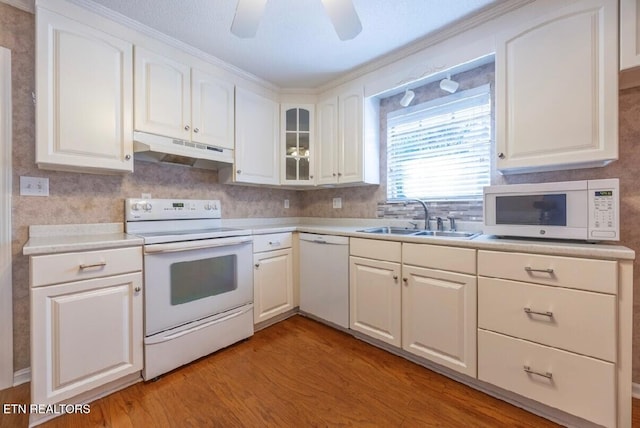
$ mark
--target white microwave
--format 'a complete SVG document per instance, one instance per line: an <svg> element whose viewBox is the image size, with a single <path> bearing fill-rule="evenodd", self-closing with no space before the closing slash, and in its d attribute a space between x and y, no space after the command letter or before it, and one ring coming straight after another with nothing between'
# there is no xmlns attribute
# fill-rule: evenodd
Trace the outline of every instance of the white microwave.
<svg viewBox="0 0 640 428"><path fill-rule="evenodd" d="M484 234L501 236L596 241L616 241L620 240L619 219L620 196L618 179L591 180L530 184L497 185L485 187L483 192L484 200Z"/></svg>

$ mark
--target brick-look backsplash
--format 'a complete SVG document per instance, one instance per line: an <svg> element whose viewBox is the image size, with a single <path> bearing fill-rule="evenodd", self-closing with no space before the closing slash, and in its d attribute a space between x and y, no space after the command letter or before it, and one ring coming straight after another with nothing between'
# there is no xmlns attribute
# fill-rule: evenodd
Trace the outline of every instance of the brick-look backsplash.
<svg viewBox="0 0 640 428"><path fill-rule="evenodd" d="M428 202L426 203L430 219L438 217L445 219L450 215L454 216L457 219L465 221L482 221L483 217L483 212L482 201L467 201L461 202L454 201L450 202ZM424 219L424 210L421 204L414 202L384 202L377 205L377 218L402 219Z"/></svg>

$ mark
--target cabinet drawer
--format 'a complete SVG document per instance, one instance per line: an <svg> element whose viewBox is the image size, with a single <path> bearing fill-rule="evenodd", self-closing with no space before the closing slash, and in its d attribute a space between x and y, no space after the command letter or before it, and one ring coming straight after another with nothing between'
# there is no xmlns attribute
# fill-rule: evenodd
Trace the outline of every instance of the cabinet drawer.
<svg viewBox="0 0 640 428"><path fill-rule="evenodd" d="M478 330L478 375L479 379L593 422L610 427L616 426L616 382L614 364L490 332L483 330ZM536 373L527 373L526 367Z"/></svg>
<svg viewBox="0 0 640 428"><path fill-rule="evenodd" d="M397 242L371 239L351 238L350 241L350 255L355 256L373 259L390 261L399 263L401 260L401 243Z"/></svg>
<svg viewBox="0 0 640 428"><path fill-rule="evenodd" d="M254 253L267 251L288 248L290 248L292 244L292 232L284 232L286 233L281 233L262 235L254 235L253 240L253 249Z"/></svg>
<svg viewBox="0 0 640 428"><path fill-rule="evenodd" d="M617 294L617 262L611 261L574 258L544 255L487 251L478 251L478 275L558 286L613 294Z"/></svg>
<svg viewBox="0 0 640 428"><path fill-rule="evenodd" d="M116 249L55 254L39 256L32 256L30 260L31 286L33 287L107 276L138 271L142 270L142 247L129 247Z"/></svg>
<svg viewBox="0 0 640 428"><path fill-rule="evenodd" d="M490 330L610 361L616 363L616 311L617 301L615 296L570 289L480 277L478 284L478 327ZM526 308L546 315L524 312Z"/></svg>
<svg viewBox="0 0 640 428"><path fill-rule="evenodd" d="M432 245L404 243L402 251L403 263L409 265L465 273L472 274L476 274L476 250L472 249L451 247Z"/></svg>

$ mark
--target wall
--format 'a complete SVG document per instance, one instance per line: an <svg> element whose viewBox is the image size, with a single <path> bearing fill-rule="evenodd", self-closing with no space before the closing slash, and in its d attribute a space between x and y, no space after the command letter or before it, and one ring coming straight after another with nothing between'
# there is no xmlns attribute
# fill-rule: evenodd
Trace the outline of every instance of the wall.
<svg viewBox="0 0 640 428"><path fill-rule="evenodd" d="M116 176L70 173L41 170L35 165L35 110L31 95L35 87L34 61L35 21L33 15L0 2L0 45L12 50L13 115L13 202L12 206L13 224L12 254L13 258L14 340L14 371L29 367L29 291L28 258L21 255L22 249L28 238L28 226L37 224L124 222L124 199L128 197L140 197L142 193L151 193L154 198L170 198L221 199L223 218L269 217L298 216L298 194L294 191L245 187L219 184L216 172L193 169L177 166L164 166L136 161L133 174ZM19 197L19 176L49 177L50 183L50 197ZM290 210L283 209L283 199L290 199Z"/></svg>

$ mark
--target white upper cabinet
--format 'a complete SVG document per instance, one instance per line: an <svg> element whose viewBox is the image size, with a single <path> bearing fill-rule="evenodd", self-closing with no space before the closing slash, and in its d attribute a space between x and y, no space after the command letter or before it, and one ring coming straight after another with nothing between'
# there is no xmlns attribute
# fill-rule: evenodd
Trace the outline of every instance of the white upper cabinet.
<svg viewBox="0 0 640 428"><path fill-rule="evenodd" d="M228 81L222 79L200 70L191 69L191 81L192 89L191 96L192 108L191 113L192 127L192 140L197 142L230 149L234 149L234 85Z"/></svg>
<svg viewBox="0 0 640 428"><path fill-rule="evenodd" d="M221 181L253 184L274 185L280 184L279 156L279 106L275 101L244 88L238 87L236 91L236 121L235 136L236 140L235 163L233 170L229 168L221 171Z"/></svg>
<svg viewBox="0 0 640 428"><path fill-rule="evenodd" d="M379 184L379 144L377 126L378 105L374 99L364 99L364 90L362 86L354 85L343 90L336 96L325 97L317 104L317 146L316 150L317 168L317 184L321 185L352 184Z"/></svg>
<svg viewBox="0 0 640 428"><path fill-rule="evenodd" d="M292 185L314 185L313 139L314 135L314 105L304 105L282 104L280 113L281 123L281 150L283 162L281 166L281 184Z"/></svg>
<svg viewBox="0 0 640 428"><path fill-rule="evenodd" d="M623 70L640 66L640 0L620 0L620 69Z"/></svg>
<svg viewBox="0 0 640 428"><path fill-rule="evenodd" d="M234 145L233 126L233 100L234 88L233 84L183 63L136 46L135 53L135 129L139 131L226 148L233 149Z"/></svg>
<svg viewBox="0 0 640 428"><path fill-rule="evenodd" d="M503 173L561 170L605 165L618 158L618 84L618 30L617 0L579 0L570 5L507 30L496 37L496 122L497 168Z"/></svg>
<svg viewBox="0 0 640 428"><path fill-rule="evenodd" d="M132 110L133 79L132 44L73 20L44 9L37 8L36 61L36 162L40 168L101 173L133 171Z"/></svg>
<svg viewBox="0 0 640 428"><path fill-rule="evenodd" d="M135 130L186 140L190 140L190 68L186 65L136 46L135 55Z"/></svg>

